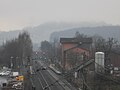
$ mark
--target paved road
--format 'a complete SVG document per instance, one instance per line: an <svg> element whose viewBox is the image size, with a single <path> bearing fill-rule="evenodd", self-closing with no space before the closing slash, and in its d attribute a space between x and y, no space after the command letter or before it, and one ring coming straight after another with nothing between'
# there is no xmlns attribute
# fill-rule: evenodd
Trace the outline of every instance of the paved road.
<svg viewBox="0 0 120 90"><path fill-rule="evenodd" d="M34 73L31 77L31 80L33 85L36 89L34 90L66 90L57 82L59 81L55 80L56 79L52 76L50 74L48 71L49 70L42 70L40 69L39 71L35 72L35 75ZM40 63L34 63L34 67L35 71L36 71L37 68L40 68L41 68L41 67Z"/></svg>

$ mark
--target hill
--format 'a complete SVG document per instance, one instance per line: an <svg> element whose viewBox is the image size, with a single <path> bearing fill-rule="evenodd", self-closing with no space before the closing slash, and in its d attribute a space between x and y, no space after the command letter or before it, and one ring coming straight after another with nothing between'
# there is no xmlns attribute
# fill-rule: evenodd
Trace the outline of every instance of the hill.
<svg viewBox="0 0 120 90"><path fill-rule="evenodd" d="M119 26L115 26L109 25L103 22L97 22L99 23L93 22L88 22L76 23L72 23L58 22L60 23L56 22L48 22L50 23L46 23L36 26L32 27L28 27L21 30L17 30L6 32L0 32L0 45L1 45L7 41L8 40L9 40L13 39L19 35L19 33L23 32L24 31L28 31L30 34L33 44L34 48L36 48L40 47L40 45L41 41L45 40L52 41L54 37L58 38L63 37L73 37L76 31L80 31L80 33L89 34L87 35L92 35L96 33L101 33L105 34L104 36L112 36L107 34L109 33L108 32L102 33L105 31L103 30L120 30L120 27ZM114 36L118 35L117 36L118 39L119 37L119 32L117 31L117 32L112 31L111 34ZM108 33L106 34L104 33ZM113 34L114 32L114 35Z"/></svg>
<svg viewBox="0 0 120 90"><path fill-rule="evenodd" d="M112 37L120 41L120 26L98 26L96 27L88 27L76 28L68 29L61 31L57 32L53 32L51 35L50 40L53 41L54 39L55 38L59 40L59 38L64 37L74 37L76 32L79 31L79 33L84 34L88 36L92 36L97 35L101 36L106 39L110 37Z"/></svg>
<svg viewBox="0 0 120 90"><path fill-rule="evenodd" d="M28 27L21 30L17 30L6 32L0 32L0 45L7 40L9 40L13 39L19 35L19 33L23 32L24 30L29 32L33 43L41 44L39 43L44 40L49 40L51 33L56 32L54 31L59 31L63 30L68 29L79 27L93 27L97 26L108 25L102 22L97 22L99 23L94 22L90 22L74 23L70 23L66 22L68 23L62 22L48 22L50 23L46 23L36 26L32 27Z"/></svg>

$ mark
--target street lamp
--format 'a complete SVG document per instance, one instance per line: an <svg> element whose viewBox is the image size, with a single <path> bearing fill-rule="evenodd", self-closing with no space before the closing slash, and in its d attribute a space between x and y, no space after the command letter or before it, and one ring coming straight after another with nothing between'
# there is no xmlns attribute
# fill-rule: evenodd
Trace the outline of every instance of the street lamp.
<svg viewBox="0 0 120 90"><path fill-rule="evenodd" d="M13 57L11 55L10 59L11 57L11 69L13 69Z"/></svg>
<svg viewBox="0 0 120 90"><path fill-rule="evenodd" d="M16 69L20 70L19 69L20 67L20 63L18 55L16 58Z"/></svg>

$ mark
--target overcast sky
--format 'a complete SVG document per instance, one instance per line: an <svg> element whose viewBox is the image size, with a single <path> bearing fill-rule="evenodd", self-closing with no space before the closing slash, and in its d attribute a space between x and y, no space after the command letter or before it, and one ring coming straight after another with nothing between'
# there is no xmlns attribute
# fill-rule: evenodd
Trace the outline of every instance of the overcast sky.
<svg viewBox="0 0 120 90"><path fill-rule="evenodd" d="M92 22L99 22L103 21L109 24L120 25L120 0L0 0L0 31L6 31L11 30L20 29L24 27L30 26L34 26L47 22L55 21L58 22L84 22L82 21L87 22L85 21Z"/></svg>

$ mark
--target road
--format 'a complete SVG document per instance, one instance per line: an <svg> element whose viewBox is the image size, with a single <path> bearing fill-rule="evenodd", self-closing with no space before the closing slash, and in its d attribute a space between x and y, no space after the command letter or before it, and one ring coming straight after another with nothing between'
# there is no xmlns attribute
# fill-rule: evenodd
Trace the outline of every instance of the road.
<svg viewBox="0 0 120 90"><path fill-rule="evenodd" d="M31 77L31 80L32 82L34 88L35 86L35 90L65 90L58 82L48 71L48 69L44 70L41 70L41 68L43 65L41 67L41 64L37 62L37 63L32 64L34 65L35 75L34 73ZM35 71L39 68L40 68L39 71Z"/></svg>

